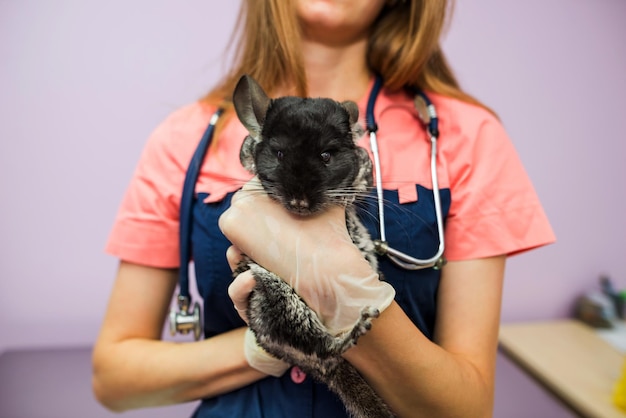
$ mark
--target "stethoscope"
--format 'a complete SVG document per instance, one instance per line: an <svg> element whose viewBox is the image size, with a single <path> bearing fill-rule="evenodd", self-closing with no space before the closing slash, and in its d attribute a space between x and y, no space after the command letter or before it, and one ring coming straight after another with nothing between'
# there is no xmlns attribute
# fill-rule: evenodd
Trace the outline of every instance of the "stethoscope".
<svg viewBox="0 0 626 418"><path fill-rule="evenodd" d="M440 269L446 262L444 256L444 230L437 171L437 161L438 119L434 105L423 91L414 89L414 104L418 114L425 126L431 143L431 176L439 245L435 254L427 259L418 259L391 247L386 238L382 178L377 137L378 128L374 115L374 107L383 83L382 77L377 76L368 99L366 111L366 128L369 133L370 145L374 162L380 234L380 238L373 241L377 254L386 256L395 264L403 269L414 270L429 268ZM170 335L193 333L196 340L200 339L202 331L202 317L199 303L195 302L192 308L189 287L189 262L191 258L191 239L192 209L195 185L209 145L212 139L217 121L224 111L220 108L213 115L207 128L193 156L187 171L184 183L180 209L180 251L179 290L177 300L178 310L170 310Z"/></svg>
<svg viewBox="0 0 626 418"><path fill-rule="evenodd" d="M374 116L374 105L382 85L382 77L377 77L369 97L366 110L366 127L370 137L370 145L374 162L380 234L380 238L374 240L375 251L380 255L386 255L395 265L408 270L416 270L430 268L440 269L447 262L443 256L445 247L444 242L444 230L437 171L437 142L439 135L437 114L434 105L423 91L418 89L414 89L414 105L420 118L426 127L431 144L431 176L438 237L439 243L438 249L432 257L427 259L417 259L405 253L390 247L386 238L382 178L380 163L380 157L376 133L378 129Z"/></svg>

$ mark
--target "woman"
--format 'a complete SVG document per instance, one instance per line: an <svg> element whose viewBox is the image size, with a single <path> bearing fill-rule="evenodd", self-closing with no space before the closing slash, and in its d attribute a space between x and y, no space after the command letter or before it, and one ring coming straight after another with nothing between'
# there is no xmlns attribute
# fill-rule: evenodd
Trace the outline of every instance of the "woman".
<svg viewBox="0 0 626 418"><path fill-rule="evenodd" d="M396 296L394 301L364 296L383 310L370 331L345 355L398 416L446 416L485 417L491 415L501 294L506 256L553 242L554 237L535 193L504 130L491 112L459 88L438 44L448 6L444 0L368 1L250 0L243 3L243 30L233 70L207 97L172 114L156 129L146 146L115 223L107 249L121 260L106 316L94 352L94 390L99 400L110 409L119 410L203 399L196 417L242 417L345 416L343 406L327 388L260 350L237 311L244 311L252 280L244 273L232 283L229 265L235 265L242 251L289 282L297 268L303 280L294 288L326 323L336 319L339 328L352 320L351 314L338 314L366 284L377 285L379 277L364 264L340 227L345 212L337 207L311 220L294 219L266 196L245 189L233 195L251 176L239 165L238 152L246 133L227 103L241 74L251 74L270 96L297 95L356 101L363 116L375 74L381 74L385 84L375 106L387 215L387 233L391 244L417 257L428 258L438 243L432 206L428 140L406 88L417 87L427 92L439 112L441 140L439 145L438 170L444 216L447 264L440 270L405 271L381 257L381 270ZM195 187L193 254L199 291L204 301L204 341L183 344L160 341L162 326L177 282L179 201L187 165L217 106L226 107ZM362 217L373 236L379 236L374 208ZM358 286L343 273L357 265ZM272 258L266 242L278 243L280 257ZM337 287L322 294L321 276ZM299 242L298 264L293 266L295 242ZM281 227L276 230L266 220L275 219ZM369 150L366 136L359 143Z"/></svg>

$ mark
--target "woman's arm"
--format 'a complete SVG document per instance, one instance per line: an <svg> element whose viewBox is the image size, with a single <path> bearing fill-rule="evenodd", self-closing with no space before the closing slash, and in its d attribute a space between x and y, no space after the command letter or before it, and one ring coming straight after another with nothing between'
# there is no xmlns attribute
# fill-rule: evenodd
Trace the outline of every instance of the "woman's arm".
<svg viewBox="0 0 626 418"><path fill-rule="evenodd" d="M399 416L451 417L490 417L492 407L497 339L505 256L474 260L450 262L443 268L438 294L438 309L434 343L425 337L394 301L373 322L371 331L360 339L357 346L345 353L345 357L356 367ZM245 188L232 199L232 205L220 219L220 227L233 244L269 270L274 272L289 283L326 324L338 312L343 322L353 324L357 318L351 308L344 316L341 308L347 304L360 307L373 304L362 298L355 300L355 295L373 295L372 291L362 293L361 284L377 289L380 283L377 276L371 277L371 269L347 236L342 209L332 208L314 217L294 218L264 195L247 192ZM244 275L240 275L231 287L230 295L239 310L245 310L248 292ZM374 295L373 303L379 302Z"/></svg>
<svg viewBox="0 0 626 418"><path fill-rule="evenodd" d="M108 408L117 411L140 407L162 405L183 402L224 393L244 386L266 376L248 366L243 351L244 327L203 341L191 343L179 343L160 341L163 325L177 281L177 270L160 269L121 262L101 331L93 352L93 384L94 392L99 401Z"/></svg>
<svg viewBox="0 0 626 418"><path fill-rule="evenodd" d="M478 260L450 262L443 268L438 298L438 310L434 343L426 338L395 303L385 310L378 319L374 320L371 331L360 339L357 346L345 353L345 358L354 365L400 417L490 417L492 412L495 372L495 365L505 256Z"/></svg>

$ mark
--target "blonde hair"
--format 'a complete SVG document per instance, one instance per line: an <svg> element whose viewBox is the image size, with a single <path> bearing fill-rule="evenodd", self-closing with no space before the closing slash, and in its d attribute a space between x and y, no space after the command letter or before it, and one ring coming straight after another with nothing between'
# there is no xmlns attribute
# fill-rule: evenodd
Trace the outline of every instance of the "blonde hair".
<svg viewBox="0 0 626 418"><path fill-rule="evenodd" d="M462 91L440 47L440 37L448 22L446 17L453 7L447 0L395 0L387 3L373 25L368 43L367 62L372 71L382 76L386 87L392 90L398 90L409 86L444 95L485 107L473 97ZM204 100L212 104L230 107L228 103L237 82L243 73L254 77L270 96L287 83L297 95L307 96L306 74L299 46L300 34L293 0L243 0L235 33L237 41L234 45L237 51L231 72L225 76L217 86L205 96Z"/></svg>

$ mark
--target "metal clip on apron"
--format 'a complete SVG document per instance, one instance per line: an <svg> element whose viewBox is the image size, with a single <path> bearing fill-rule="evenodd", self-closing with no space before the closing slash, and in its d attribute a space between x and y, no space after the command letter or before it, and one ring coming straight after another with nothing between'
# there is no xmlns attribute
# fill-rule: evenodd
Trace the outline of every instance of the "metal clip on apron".
<svg viewBox="0 0 626 418"><path fill-rule="evenodd" d="M179 293L177 297L178 311L172 309L169 317L170 333L173 337L176 333L187 334L192 331L196 341L202 336L203 324L200 306L196 301L191 308L191 298L189 290L189 266L191 259L191 241L192 209L196 183L207 151L212 139L216 123L224 109L218 109L213 115L207 128L192 158L185 177L180 206L180 215L179 250L180 256L179 279Z"/></svg>

